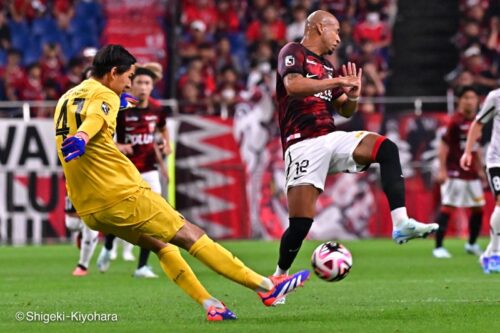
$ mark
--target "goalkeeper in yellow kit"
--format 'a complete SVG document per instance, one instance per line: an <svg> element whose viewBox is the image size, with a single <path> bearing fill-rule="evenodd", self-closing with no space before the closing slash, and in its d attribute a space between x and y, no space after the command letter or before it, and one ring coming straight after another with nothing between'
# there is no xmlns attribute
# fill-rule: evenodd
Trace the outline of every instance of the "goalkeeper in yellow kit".
<svg viewBox="0 0 500 333"><path fill-rule="evenodd" d="M131 161L118 150L113 139L122 93L130 87L136 60L126 49L119 45L109 45L99 50L94 59L91 77L65 93L58 102L54 116L57 150L65 174L68 194L81 218L90 228L114 235L155 252L166 275L207 310L207 320L228 320L237 318L222 302L210 295L181 256L177 246L183 248L210 268L223 276L255 291L266 306L270 306L305 282L310 277L307 269L293 275L267 278L254 272L228 251L208 237L200 228L189 222L160 196L151 190Z"/></svg>

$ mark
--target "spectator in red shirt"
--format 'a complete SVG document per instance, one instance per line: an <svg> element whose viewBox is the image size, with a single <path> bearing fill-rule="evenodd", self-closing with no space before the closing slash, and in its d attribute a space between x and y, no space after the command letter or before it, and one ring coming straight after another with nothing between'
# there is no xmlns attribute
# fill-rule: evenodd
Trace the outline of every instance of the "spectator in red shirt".
<svg viewBox="0 0 500 333"><path fill-rule="evenodd" d="M238 82L238 76L234 68L230 67L224 67L221 72L218 87L214 97L214 102L217 104L220 114L226 118L234 115L235 106L240 100L240 93L242 90L242 86Z"/></svg>
<svg viewBox="0 0 500 333"><path fill-rule="evenodd" d="M271 6L266 7L263 13L263 17L262 21L255 19L249 26L246 33L247 40L250 44L262 38L264 28L267 28L269 31L273 40L278 41L278 43L283 44L286 39L286 26L281 19L278 18L277 12L274 6L270 5Z"/></svg>
<svg viewBox="0 0 500 333"><path fill-rule="evenodd" d="M42 101L45 99L45 95L44 88L42 82L42 74L40 65L38 63L34 63L27 67L27 74L25 78L20 83L17 88L19 97L20 100L35 101ZM47 117L50 111L46 108L38 107L32 107L31 110L31 117Z"/></svg>
<svg viewBox="0 0 500 333"><path fill-rule="evenodd" d="M208 90L206 84L203 78L203 72L202 74L203 66L201 60L193 60L189 65L187 72L182 76L180 78L178 82L178 91L182 94L185 85L189 83L194 85L197 90L197 100L203 103L210 104L212 93L213 95L213 90Z"/></svg>
<svg viewBox="0 0 500 333"><path fill-rule="evenodd" d="M203 101L199 99L199 92L198 88L196 84L192 82L186 82L183 86L180 92L179 107L179 112L182 114L198 114L202 115L211 114L210 109L208 105Z"/></svg>
<svg viewBox="0 0 500 333"><path fill-rule="evenodd" d="M7 62L2 74L4 78L5 82L5 87L7 99L12 101L18 99L18 96L16 92L17 88L21 83L24 80L25 74L23 70L20 65L21 58L21 54L18 50L10 49L7 53Z"/></svg>
<svg viewBox="0 0 500 333"><path fill-rule="evenodd" d="M181 21L185 27L191 26L192 23L196 21L201 21L205 24L207 32L210 34L214 33L217 24L218 16L217 11L210 0L198 0L191 4L185 4L182 13Z"/></svg>
<svg viewBox="0 0 500 333"><path fill-rule="evenodd" d="M27 100L31 101L44 100L45 95L43 91L42 76L41 67L37 62L28 66L27 70L27 74L24 79L20 82L18 86L19 98L22 100Z"/></svg>
<svg viewBox="0 0 500 333"><path fill-rule="evenodd" d="M61 51L59 45L52 43L43 45L43 52L42 56L40 60L40 64L42 72L42 79L44 83L49 80L53 80L60 81L63 72L64 64L62 58Z"/></svg>
<svg viewBox="0 0 500 333"><path fill-rule="evenodd" d="M355 27L353 36L355 41L359 44L364 40L368 40L373 42L376 48L380 48L379 49L387 47L390 43L392 38L390 30L387 24L380 20L380 14L377 12L371 12L366 15L366 19L359 22Z"/></svg>
<svg viewBox="0 0 500 333"><path fill-rule="evenodd" d="M239 32L240 22L237 11L233 7L229 1L230 0L218 0L217 3L217 33L234 33Z"/></svg>

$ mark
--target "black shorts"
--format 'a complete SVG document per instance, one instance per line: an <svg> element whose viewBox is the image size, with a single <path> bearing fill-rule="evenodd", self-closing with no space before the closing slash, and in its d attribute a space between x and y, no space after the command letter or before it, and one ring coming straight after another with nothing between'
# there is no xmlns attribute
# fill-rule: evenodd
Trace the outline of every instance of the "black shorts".
<svg viewBox="0 0 500 333"><path fill-rule="evenodd" d="M65 198L65 213L76 213L76 210L73 205L71 201L67 195Z"/></svg>
<svg viewBox="0 0 500 333"><path fill-rule="evenodd" d="M494 167L492 168L488 168L487 171L490 185L491 189L495 196L496 197L500 195L500 167Z"/></svg>

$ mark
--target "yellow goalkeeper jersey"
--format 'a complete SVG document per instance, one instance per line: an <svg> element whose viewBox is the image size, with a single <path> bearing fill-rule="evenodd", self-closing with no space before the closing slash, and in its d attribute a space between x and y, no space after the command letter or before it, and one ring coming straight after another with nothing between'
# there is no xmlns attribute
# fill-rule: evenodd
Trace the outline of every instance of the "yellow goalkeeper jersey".
<svg viewBox="0 0 500 333"><path fill-rule="evenodd" d="M106 209L125 199L138 191L140 187L149 188L148 184L144 182L139 172L130 160L118 150L113 139L120 102L119 96L111 90L94 79L88 79L64 94L59 100L56 107L54 117L54 123L56 130L56 145L58 154L66 179L66 184L68 195L80 216L86 215ZM64 139L75 134L82 123L90 114L96 114L104 119L104 124L101 130L87 143L85 154L66 163L61 152L61 146Z"/></svg>

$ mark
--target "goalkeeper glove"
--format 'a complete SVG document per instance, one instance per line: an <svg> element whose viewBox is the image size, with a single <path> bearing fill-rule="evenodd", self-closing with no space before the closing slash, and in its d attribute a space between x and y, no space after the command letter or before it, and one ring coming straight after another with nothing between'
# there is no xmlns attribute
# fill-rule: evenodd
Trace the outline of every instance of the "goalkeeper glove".
<svg viewBox="0 0 500 333"><path fill-rule="evenodd" d="M120 111L131 108L135 107L136 105L139 101L137 98L131 95L126 93L122 93L120 96L120 105L119 109Z"/></svg>
<svg viewBox="0 0 500 333"><path fill-rule="evenodd" d="M73 136L68 138L63 141L61 150L63 155L65 158L65 162L68 162L78 157L83 155L85 152L85 148L86 144L85 140L78 136Z"/></svg>

